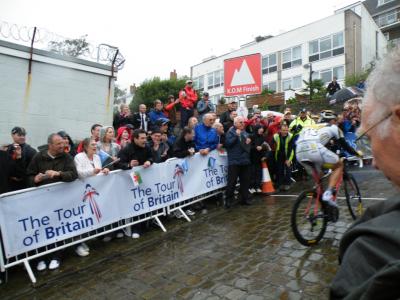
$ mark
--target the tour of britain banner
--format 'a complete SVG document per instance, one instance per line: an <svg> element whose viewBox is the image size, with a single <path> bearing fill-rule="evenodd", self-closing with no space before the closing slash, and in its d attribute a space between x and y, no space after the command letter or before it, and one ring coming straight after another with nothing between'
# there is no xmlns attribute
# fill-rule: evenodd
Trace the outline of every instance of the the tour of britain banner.
<svg viewBox="0 0 400 300"><path fill-rule="evenodd" d="M221 188L226 185L227 171L227 160L225 154L213 150L208 156L197 155L183 159L172 159L164 163L154 164L148 168L136 167L131 170L111 172L108 176L96 176L68 183L54 184L7 194L0 195L0 222L2 238L6 258L10 257L102 227L125 218L141 215L208 192Z"/></svg>

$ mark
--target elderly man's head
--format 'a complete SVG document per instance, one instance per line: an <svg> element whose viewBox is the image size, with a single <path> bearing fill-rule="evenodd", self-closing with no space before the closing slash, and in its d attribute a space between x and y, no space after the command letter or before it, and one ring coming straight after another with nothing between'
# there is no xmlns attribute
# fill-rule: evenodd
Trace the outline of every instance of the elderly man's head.
<svg viewBox="0 0 400 300"><path fill-rule="evenodd" d="M219 135L220 135L224 133L224 129L222 124L218 122L215 122L213 125L213 129L214 127Z"/></svg>
<svg viewBox="0 0 400 300"><path fill-rule="evenodd" d="M208 127L212 127L212 126L214 123L216 119L214 115L215 114L209 113L208 113L203 116L203 121L204 125Z"/></svg>
<svg viewBox="0 0 400 300"><path fill-rule="evenodd" d="M240 130L244 129L244 118L241 116L237 116L236 118L235 116L234 123L234 127L238 129L242 129Z"/></svg>
<svg viewBox="0 0 400 300"><path fill-rule="evenodd" d="M372 150L374 158L374 165L382 171L386 176L398 186L400 186L400 160L397 159L400 147L400 50L396 50L385 57L376 67L369 77L367 87L367 93L363 103L362 120L361 126L359 130L359 134L364 134L370 138Z"/></svg>

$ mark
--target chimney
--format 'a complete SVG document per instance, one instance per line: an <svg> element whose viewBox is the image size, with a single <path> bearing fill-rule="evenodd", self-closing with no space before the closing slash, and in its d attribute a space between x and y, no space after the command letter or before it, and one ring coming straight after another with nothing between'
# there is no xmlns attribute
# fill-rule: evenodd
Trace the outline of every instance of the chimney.
<svg viewBox="0 0 400 300"><path fill-rule="evenodd" d="M176 80L177 78L177 74L175 69L171 72L170 73L170 80Z"/></svg>

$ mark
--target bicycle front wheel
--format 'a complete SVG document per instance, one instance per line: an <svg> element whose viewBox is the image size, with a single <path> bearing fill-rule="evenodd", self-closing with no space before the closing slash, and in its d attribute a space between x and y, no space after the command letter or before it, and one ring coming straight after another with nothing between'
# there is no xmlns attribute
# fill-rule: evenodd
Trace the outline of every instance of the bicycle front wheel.
<svg viewBox="0 0 400 300"><path fill-rule="evenodd" d="M322 238L326 230L327 224L327 217L322 206L322 203L317 198L316 190L311 190L302 192L297 199L293 207L291 217L291 225L293 233L296 238L302 245L309 246L317 244Z"/></svg>
<svg viewBox="0 0 400 300"><path fill-rule="evenodd" d="M349 209L350 214L354 220L358 218L363 214L364 210L360 193L358 185L354 177L350 174L346 174L344 181L344 189L347 205Z"/></svg>

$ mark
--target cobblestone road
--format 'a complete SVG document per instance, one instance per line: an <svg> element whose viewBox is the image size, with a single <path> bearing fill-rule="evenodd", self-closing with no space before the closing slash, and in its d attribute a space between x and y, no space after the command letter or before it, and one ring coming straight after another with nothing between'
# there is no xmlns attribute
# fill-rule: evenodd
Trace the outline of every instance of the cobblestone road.
<svg viewBox="0 0 400 300"><path fill-rule="evenodd" d="M10 271L10 282L0 287L0 299L201 299L246 299L250 300L267 299L326 299L328 295L329 285L337 269L337 252L338 242L342 235L350 224L350 218L345 208L341 209L341 217L337 223L329 226L325 237L317 246L310 248L303 247L295 240L291 232L289 219L294 197L256 197L252 206L236 206L227 212L221 208L212 208L207 216L199 216L191 223L185 223L181 220L172 220L166 223L169 232L164 234L154 229L147 233L139 240L124 239L105 244L99 241L94 241L91 246L91 255L86 258L79 258L73 255L67 255L60 270L39 275L39 286L35 289L29 286L27 277L21 268ZM394 191L376 171L366 170L357 175L364 192L364 196L387 196ZM368 189L371 180L380 180L382 186Z"/></svg>

